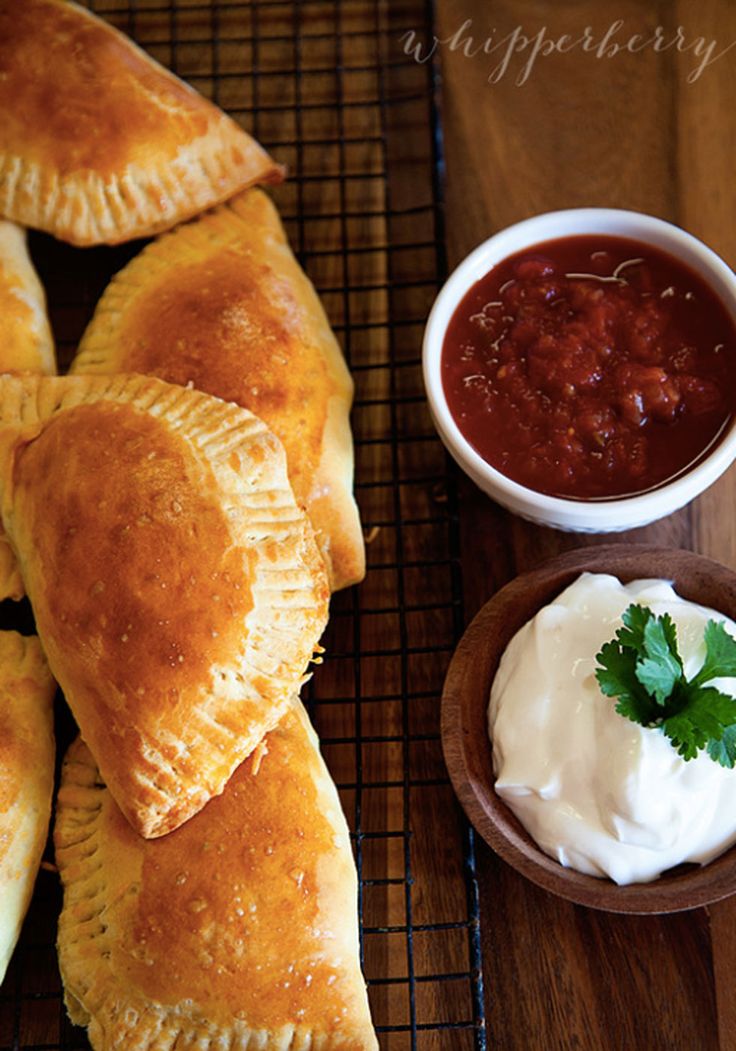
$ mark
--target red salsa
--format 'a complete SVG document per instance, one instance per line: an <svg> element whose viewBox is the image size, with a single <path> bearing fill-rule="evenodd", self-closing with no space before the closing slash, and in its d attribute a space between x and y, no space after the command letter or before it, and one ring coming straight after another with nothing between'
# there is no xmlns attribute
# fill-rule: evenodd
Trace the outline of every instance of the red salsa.
<svg viewBox="0 0 736 1051"><path fill-rule="evenodd" d="M458 306L447 329L442 354L442 375L446 400L457 425L481 456L511 479L546 494L578 498L605 498L646 491L680 475L706 454L719 439L736 409L736 329L724 305L699 275L672 256L635 240L598 235L572 237L546 242L505 259L474 285Z"/></svg>

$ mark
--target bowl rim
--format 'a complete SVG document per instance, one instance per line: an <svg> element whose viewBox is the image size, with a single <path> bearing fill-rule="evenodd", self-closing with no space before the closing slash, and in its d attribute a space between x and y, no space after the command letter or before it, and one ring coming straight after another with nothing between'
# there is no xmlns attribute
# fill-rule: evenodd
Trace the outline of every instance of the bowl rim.
<svg viewBox="0 0 736 1051"><path fill-rule="evenodd" d="M488 463L472 446L458 426L447 405L441 375L441 356L447 325L464 295L494 264L527 247L565 236L595 233L629 237L653 244L696 270L720 298L736 325L736 274L711 248L682 228L661 218L630 210L610 208L572 208L538 214L502 229L481 243L460 262L439 291L425 324L422 354L423 379L433 422L448 451L474 482L508 508L552 524L564 523L572 528L610 528L612 519L619 519L625 527L642 524L679 509L714 483L736 458L736 416L730 421L710 452L706 450L693 465L671 481L643 493L593 500L550 496L516 482Z"/></svg>
<svg viewBox="0 0 736 1051"><path fill-rule="evenodd" d="M653 577L671 580L681 596L698 602L701 590L716 587L725 604L724 615L736 618L736 572L718 562L690 551L645 545L611 544L578 548L544 562L540 566L513 579L486 602L467 627L453 655L446 674L441 701L441 733L443 753L453 788L470 822L488 845L503 859L536 885L572 902L605 911L635 914L678 912L704 906L736 893L736 844L705 865L663 875L651 882L619 886L609 879L590 876L565 867L542 851L499 795L495 793L490 739L487 730L487 712L491 683L504 649L517 630L584 571L613 573L625 582ZM490 637L485 656L480 646Z"/></svg>

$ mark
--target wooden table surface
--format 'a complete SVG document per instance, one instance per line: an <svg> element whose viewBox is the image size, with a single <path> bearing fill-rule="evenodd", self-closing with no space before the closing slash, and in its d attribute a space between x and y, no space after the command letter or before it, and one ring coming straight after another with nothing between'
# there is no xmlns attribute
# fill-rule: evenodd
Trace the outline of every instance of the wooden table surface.
<svg viewBox="0 0 736 1051"><path fill-rule="evenodd" d="M355 372L356 491L370 542L366 582L334 598L325 660L306 695L355 837L366 975L382 1051L477 1051L483 1038L476 1005L473 862L441 757L438 703L444 672L461 626L455 504L446 487L446 460L426 410L420 368L421 335L440 267L429 95L431 69L402 53L402 33L413 25L424 40L431 5L422 0L212 0L87 0L94 8L244 123L290 170L290 180L274 192L293 244L319 292ZM736 48L687 84L697 56L648 50L599 59L580 50L539 58L524 85L514 83L530 51L516 53L497 84L487 82L503 51L469 57L445 44L437 50L444 76L442 103L447 168L446 223L450 264L499 227L549 208L596 203L637 208L680 222L736 263L736 236L731 221ZM488 1046L503 1051L678 1051L736 1047L736 1014L731 977L736 961L736 902L664 919L602 915L558 901L525 882L480 843L478 853ZM736 39L736 2L715 0L437 0L438 34L450 38L470 19L477 46L491 32L580 36L588 24L600 38L614 21L624 20L621 36L682 24L685 44L702 35L724 47ZM0 992L0 1051L84 1051L89 1043L66 1019L53 942L61 892L54 872L42 872L19 948ZM506 580L564 549L601 540L537 529L507 514L459 480L466 621ZM61 362L67 363L107 280L140 246L80 251L33 234L30 245L46 289ZM696 549L736 566L733 471L693 506L631 538ZM62 704L58 705L60 753L75 731Z"/></svg>
<svg viewBox="0 0 736 1051"><path fill-rule="evenodd" d="M613 206L649 212L679 224L701 238L732 265L736 264L736 225L733 220L736 125L736 49L714 58L736 39L736 5L728 0L658 3L641 0L440 0L438 14L443 83L442 102L447 172L447 233L450 266L497 229L541 211L578 206ZM642 918L601 914L557 900L525 881L481 844L479 860L483 950L489 1047L523 1051L563 1049L728 1049L736 1046L736 899L682 915ZM507 579L566 549L604 541L605 537L570 535L534 526L502 511L468 483L461 483L462 556L467 620ZM495 84L487 82L504 58L504 50L464 55L461 43L474 35L476 48L495 29L497 43L519 27L530 38L545 26L547 39L580 38L588 25L598 42L618 19L624 23L611 41L626 42L635 32L651 38L660 24L670 40L680 25L682 45L715 40L711 64L696 76L701 57L692 50L622 52L603 59L579 49L539 57L521 85L533 44L514 54ZM620 540L690 548L736 567L736 470L732 470L692 505L657 524L620 535Z"/></svg>

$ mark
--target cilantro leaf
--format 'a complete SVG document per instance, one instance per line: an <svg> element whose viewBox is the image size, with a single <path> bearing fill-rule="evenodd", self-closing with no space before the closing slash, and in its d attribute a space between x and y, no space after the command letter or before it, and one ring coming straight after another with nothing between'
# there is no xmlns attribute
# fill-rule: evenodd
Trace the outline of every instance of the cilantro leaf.
<svg viewBox="0 0 736 1051"><path fill-rule="evenodd" d="M652 618L653 614L650 608L632 604L623 613L622 620L625 627L620 629L615 633L619 644L623 647L635 650L638 654L642 654L644 650L644 634L646 626Z"/></svg>
<svg viewBox="0 0 736 1051"><path fill-rule="evenodd" d="M676 660L681 672L684 676L684 671L681 657L678 650L677 629L675 624L669 614L665 613L657 619L661 627L665 639L671 655Z"/></svg>
<svg viewBox="0 0 736 1051"><path fill-rule="evenodd" d="M650 726L659 716L656 706L637 680L636 669L637 654L634 650L622 647L618 642L612 641L605 644L595 658L601 666L596 668L595 674L602 693L610 697L618 697L616 712L644 726Z"/></svg>
<svg viewBox="0 0 736 1051"><path fill-rule="evenodd" d="M736 676L736 641L726 631L722 622L709 621L705 630L706 659L699 673L690 682L686 678L678 647L676 626L669 615L656 616L646 607L631 605L622 615L624 626L617 631L615 639L604 644L596 658L598 665L595 672L602 694L617 698L616 712L641 725L660 727L678 753L686 760L695 758L699 751L706 750L711 759L730 769L736 766L736 699L706 684L718 676Z"/></svg>
<svg viewBox="0 0 736 1051"><path fill-rule="evenodd" d="M636 677L661 707L672 693L676 684L683 679L683 670L677 647L676 629L669 615L664 617L650 618L644 628L644 651L647 655L636 663Z"/></svg>
<svg viewBox="0 0 736 1051"><path fill-rule="evenodd" d="M727 768L733 769L736 762L736 725L731 725L724 730L722 737L718 740L712 739L708 742L707 749L710 758Z"/></svg>
<svg viewBox="0 0 736 1051"><path fill-rule="evenodd" d="M647 623L644 632L644 642L647 655L651 658L671 664L681 671L682 666L677 647L677 641L676 628L668 614L664 616L650 619Z"/></svg>
<svg viewBox="0 0 736 1051"><path fill-rule="evenodd" d="M650 658L646 658L636 662L635 673L638 680L648 693L654 697L658 705L663 706L673 690L675 685L680 679L679 669L673 669L671 661L662 661Z"/></svg>
<svg viewBox="0 0 736 1051"><path fill-rule="evenodd" d="M720 740L726 727L736 722L736 700L723 694L712 688L697 688L687 692L687 702L680 712L664 720L663 727L665 733L674 742L691 742L696 751L705 747L709 740Z"/></svg>
<svg viewBox="0 0 736 1051"><path fill-rule="evenodd" d="M705 747L709 739L707 734L699 727L692 723L687 713L682 712L663 720L662 727L665 734L670 740L677 753L687 760L695 758L699 750Z"/></svg>
<svg viewBox="0 0 736 1051"><path fill-rule="evenodd" d="M709 620L705 630L704 637L706 648L706 656L703 666L693 681L699 685L705 684L714 678L724 676L736 676L736 641L726 630L723 623Z"/></svg>

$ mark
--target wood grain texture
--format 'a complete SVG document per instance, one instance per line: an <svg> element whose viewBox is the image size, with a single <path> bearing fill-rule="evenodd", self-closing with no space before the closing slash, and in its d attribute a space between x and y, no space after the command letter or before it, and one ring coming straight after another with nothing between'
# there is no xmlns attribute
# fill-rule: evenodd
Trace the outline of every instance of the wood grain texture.
<svg viewBox="0 0 736 1051"><path fill-rule="evenodd" d="M498 54L469 57L445 44L438 49L442 60L448 244L450 266L497 229L538 212L564 207L602 205L644 210L683 225L716 249L732 266L736 261L736 226L733 221L733 143L736 139L736 48L712 63L693 84L686 79L699 60L691 52L645 50L598 59L579 50L539 58L525 85L513 83L526 55L518 54L499 83L487 83ZM480 850L482 925L490 1044L500 1049L703 1049L736 1047L736 906L733 899L704 910L664 918L605 916L558 901L525 881L487 850ZM728 0L661 2L619 0L441 0L438 36L448 40L469 18L478 43L494 29L497 41L521 26L528 36L545 26L549 37L579 36L587 25L600 39L613 21L623 20L622 40L634 33L651 35L659 24L673 37L680 24L686 41L717 39L717 52L736 41L736 6ZM488 597L515 574L573 547L604 542L610 538L573 536L533 526L503 512L461 478L461 518L466 620L470 619ZM732 469L707 493L675 515L619 539L696 550L736 567L736 472Z"/></svg>

